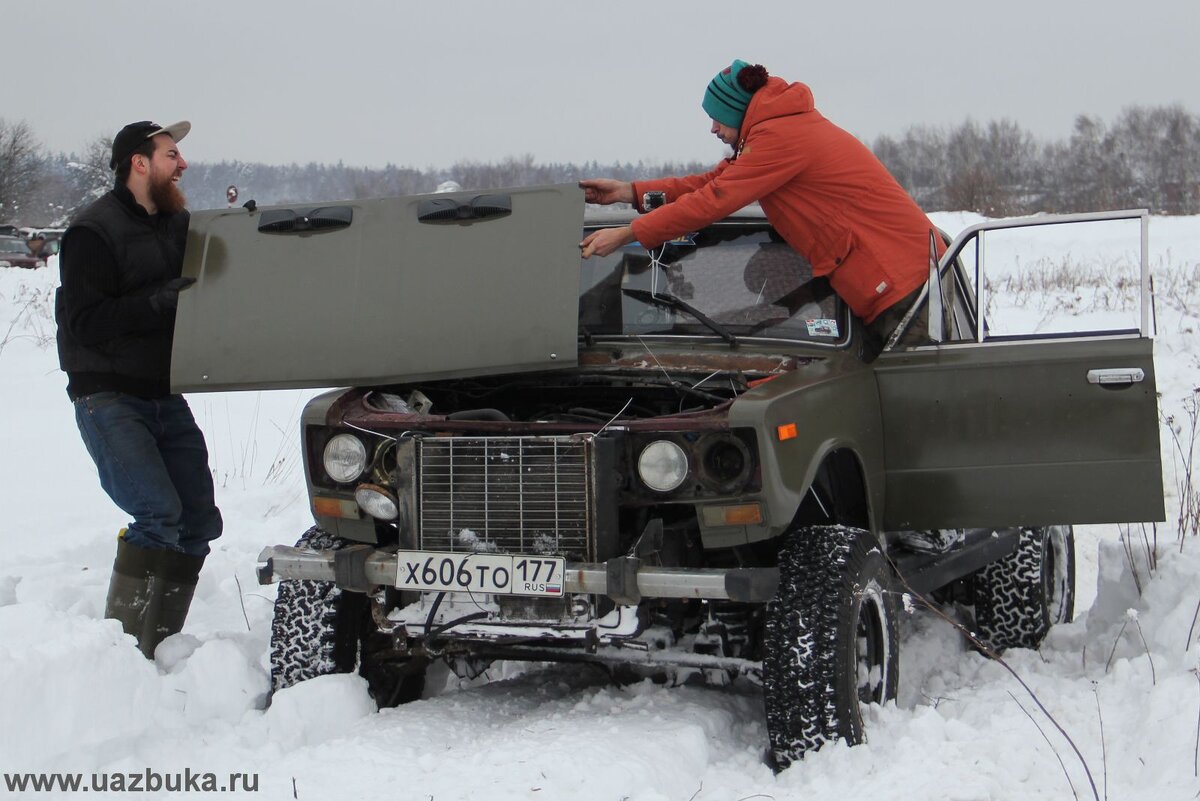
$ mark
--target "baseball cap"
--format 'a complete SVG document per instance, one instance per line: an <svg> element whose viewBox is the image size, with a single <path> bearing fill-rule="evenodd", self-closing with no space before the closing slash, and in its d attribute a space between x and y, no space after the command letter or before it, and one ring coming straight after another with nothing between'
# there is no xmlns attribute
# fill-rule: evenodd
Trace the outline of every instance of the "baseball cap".
<svg viewBox="0 0 1200 801"><path fill-rule="evenodd" d="M150 121L139 121L127 125L119 131L113 140L110 168L115 170L119 164L129 157L138 146L146 140L163 133L168 134L176 143L185 137L190 130L192 124L188 121L180 121L167 126L163 126Z"/></svg>

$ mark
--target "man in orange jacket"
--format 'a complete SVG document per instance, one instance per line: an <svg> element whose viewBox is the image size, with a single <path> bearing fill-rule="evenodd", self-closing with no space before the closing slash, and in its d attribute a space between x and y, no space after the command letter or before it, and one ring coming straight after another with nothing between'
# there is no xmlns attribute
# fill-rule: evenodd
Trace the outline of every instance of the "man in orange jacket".
<svg viewBox="0 0 1200 801"><path fill-rule="evenodd" d="M600 229L581 242L583 257L604 256L635 240L648 249L719 220L757 200L777 232L812 264L814 276L827 276L831 285L883 344L928 279L931 222L866 146L816 112L810 87L769 76L765 68L738 60L715 76L706 89L702 107L713 121L711 132L734 149L734 154L706 174L636 182L596 179L580 181L588 203L628 202L644 213L629 226ZM649 192L665 192L666 204L648 211L644 199ZM944 247L938 237L939 256Z"/></svg>

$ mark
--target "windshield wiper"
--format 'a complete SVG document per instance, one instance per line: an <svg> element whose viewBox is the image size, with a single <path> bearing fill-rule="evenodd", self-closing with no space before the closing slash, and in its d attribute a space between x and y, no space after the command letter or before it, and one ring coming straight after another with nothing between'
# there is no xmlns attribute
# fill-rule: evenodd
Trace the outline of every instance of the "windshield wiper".
<svg viewBox="0 0 1200 801"><path fill-rule="evenodd" d="M688 303L668 293L654 293L648 290L632 288L623 288L622 292L629 296L647 303L673 309L681 310L689 314L729 343L731 347L738 347L738 340L728 329L716 322Z"/></svg>

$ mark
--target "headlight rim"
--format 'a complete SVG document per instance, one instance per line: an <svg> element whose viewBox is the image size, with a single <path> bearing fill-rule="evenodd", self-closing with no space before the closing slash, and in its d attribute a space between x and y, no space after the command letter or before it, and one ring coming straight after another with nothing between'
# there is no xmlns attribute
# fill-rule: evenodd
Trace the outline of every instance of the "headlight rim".
<svg viewBox="0 0 1200 801"><path fill-rule="evenodd" d="M720 494L728 494L742 491L749 485L755 469L755 460L753 451L743 439L732 432L719 432L705 435L696 445L697 474L701 482L711 490ZM742 462L741 468L736 475L722 476L714 469L711 459L716 448L729 447L738 452Z"/></svg>

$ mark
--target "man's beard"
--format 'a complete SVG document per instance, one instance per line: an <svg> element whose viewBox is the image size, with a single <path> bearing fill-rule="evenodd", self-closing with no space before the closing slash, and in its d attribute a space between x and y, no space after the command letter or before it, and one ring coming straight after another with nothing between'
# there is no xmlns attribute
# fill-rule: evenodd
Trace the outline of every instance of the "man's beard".
<svg viewBox="0 0 1200 801"><path fill-rule="evenodd" d="M179 213L186 208L186 199L173 180L169 178L161 181L152 181L150 187L150 196L159 214L172 215Z"/></svg>

